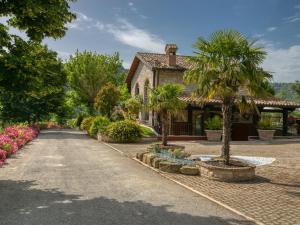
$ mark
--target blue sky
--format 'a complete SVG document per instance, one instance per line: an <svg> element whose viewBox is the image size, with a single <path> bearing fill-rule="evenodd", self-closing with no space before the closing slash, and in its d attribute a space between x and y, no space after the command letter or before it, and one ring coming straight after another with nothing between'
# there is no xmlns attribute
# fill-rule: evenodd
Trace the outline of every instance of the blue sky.
<svg viewBox="0 0 300 225"><path fill-rule="evenodd" d="M193 54L192 46L199 36L209 37L212 32L219 29L230 28L238 30L250 38L258 38L261 45L265 46L268 56L263 65L264 68L274 73L274 80L285 82L293 81L300 78L300 0L171 0L79 0L71 5L72 10L77 13L77 20L68 25L69 29L65 37L55 41L47 38L44 42L51 48L57 51L64 60L77 49L82 50L88 50L109 54L119 51L124 65L127 69L137 51L163 52L165 43L174 43L178 45L180 54Z"/></svg>

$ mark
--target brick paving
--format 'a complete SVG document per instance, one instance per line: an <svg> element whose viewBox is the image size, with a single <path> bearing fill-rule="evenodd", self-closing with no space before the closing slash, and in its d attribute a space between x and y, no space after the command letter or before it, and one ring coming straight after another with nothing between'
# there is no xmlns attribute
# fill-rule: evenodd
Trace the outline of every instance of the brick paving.
<svg viewBox="0 0 300 225"><path fill-rule="evenodd" d="M292 141L274 141L273 143L255 142L234 142L232 145L232 155L275 157L276 161L271 164L257 167L256 172L257 176L256 179L250 182L236 183L228 183L208 180L199 176L189 176L178 174L170 174L164 173L165 176L180 182L229 206L256 220L265 224L284 225L300 225L300 141L290 140ZM194 154L219 154L220 147L220 143L198 142L175 142L177 144L186 146L186 150ZM130 157L134 157L137 152L145 151L149 144L144 143L138 144L111 144L115 147L122 151Z"/></svg>

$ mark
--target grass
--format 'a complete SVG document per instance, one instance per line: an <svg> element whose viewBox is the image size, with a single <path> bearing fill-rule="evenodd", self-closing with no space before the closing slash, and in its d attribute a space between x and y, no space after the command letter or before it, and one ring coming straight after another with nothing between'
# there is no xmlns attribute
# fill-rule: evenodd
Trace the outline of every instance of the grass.
<svg viewBox="0 0 300 225"><path fill-rule="evenodd" d="M149 128L142 126L141 125L142 132L142 136L145 137L152 137L156 136L154 132Z"/></svg>

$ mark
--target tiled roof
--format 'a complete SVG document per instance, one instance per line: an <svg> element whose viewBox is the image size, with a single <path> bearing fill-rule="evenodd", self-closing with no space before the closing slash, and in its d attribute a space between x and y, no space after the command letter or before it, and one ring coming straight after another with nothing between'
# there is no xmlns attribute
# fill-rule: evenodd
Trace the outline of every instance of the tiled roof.
<svg viewBox="0 0 300 225"><path fill-rule="evenodd" d="M176 55L176 66L169 66L167 62L167 58L166 54L148 53L140 53L140 52L135 55L141 60L141 61L152 68L159 69L164 69L181 70L185 70L190 68L192 64L190 63L192 62L188 61L188 56Z"/></svg>
<svg viewBox="0 0 300 225"><path fill-rule="evenodd" d="M275 107L294 108L300 108L300 104L292 101L284 100L273 97L270 97L266 98L253 98L254 102L257 106L270 107ZM190 104L198 105L203 104L221 104L222 102L221 100L217 99L205 99L198 97L180 97L181 100ZM249 98L247 101L250 102Z"/></svg>

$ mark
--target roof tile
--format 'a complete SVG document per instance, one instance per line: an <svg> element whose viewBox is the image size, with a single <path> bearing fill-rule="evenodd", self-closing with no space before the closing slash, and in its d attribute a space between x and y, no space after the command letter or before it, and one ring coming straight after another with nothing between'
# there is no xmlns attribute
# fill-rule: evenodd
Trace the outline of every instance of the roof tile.
<svg viewBox="0 0 300 225"><path fill-rule="evenodd" d="M277 98L273 97L269 97L267 98L253 98L254 102L257 106L274 107L297 108L300 108L300 104L292 101L284 100ZM220 104L223 102L219 99L204 99L200 97L188 97L184 96L179 98L181 99L181 100L188 103L196 105L205 104ZM246 101L250 102L250 98Z"/></svg>
<svg viewBox="0 0 300 225"><path fill-rule="evenodd" d="M169 66L167 62L167 58L166 54L148 53L142 53L138 52L136 56L142 61L152 68L161 69L165 69L182 70L186 70L190 68L192 64L188 59L188 56L176 55L176 66Z"/></svg>

